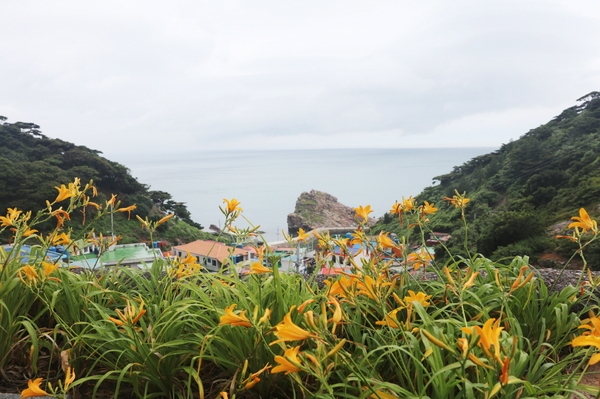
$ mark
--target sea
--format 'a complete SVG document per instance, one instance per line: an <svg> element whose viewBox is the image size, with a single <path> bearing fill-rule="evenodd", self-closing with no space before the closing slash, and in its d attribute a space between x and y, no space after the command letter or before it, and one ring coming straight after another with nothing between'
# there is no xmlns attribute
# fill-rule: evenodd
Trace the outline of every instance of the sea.
<svg viewBox="0 0 600 399"><path fill-rule="evenodd" d="M311 150L255 151L225 151L165 153L148 156L130 156L118 161L130 169L131 173L141 183L149 185L151 190L160 190L170 193L174 201L185 203L193 220L203 225L206 231L211 224L221 228L225 219L219 208L225 199L238 199L244 212L235 225L240 228L259 225L264 239L270 242L283 240L282 231L287 232L287 215L293 212L297 198L304 192L315 190L326 192L336 197L340 203L352 207L371 205L374 211L370 216L379 217L389 210L396 200L419 194L423 189L434 184L433 178L451 172L455 166L459 166L477 156L492 152L495 148L481 148L376 149L333 149Z"/></svg>

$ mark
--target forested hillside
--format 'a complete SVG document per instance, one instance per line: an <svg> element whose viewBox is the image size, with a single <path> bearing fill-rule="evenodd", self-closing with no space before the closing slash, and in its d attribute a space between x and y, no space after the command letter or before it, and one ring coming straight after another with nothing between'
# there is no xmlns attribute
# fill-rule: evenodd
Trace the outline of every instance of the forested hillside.
<svg viewBox="0 0 600 399"><path fill-rule="evenodd" d="M56 196L56 188L71 181L77 176L84 184L92 180L99 191L95 202L101 202L110 198L115 193L123 206L136 204L137 208L133 211L132 216L137 214L143 218L157 219L168 213L174 213L177 219L162 230L166 239L194 239L200 236L202 227L193 221L184 203L174 201L169 193L162 191L153 191L132 177L125 166L102 157L99 151L57 139L52 139L42 134L38 125L24 122L8 123L6 117L0 116L0 214L4 214L6 209L16 207L20 209L37 211L45 206L45 201ZM117 233L124 236L124 243L144 239L144 233L135 218L128 220L125 213L116 217ZM78 225L74 220L69 227L76 230ZM179 230L180 237L174 237L172 232ZM107 230L109 226L99 226L99 229ZM169 233L168 229L176 229Z"/></svg>
<svg viewBox="0 0 600 399"><path fill-rule="evenodd" d="M465 233L459 210L444 204L443 198L452 196L456 190L460 193L465 192L471 200L466 209L466 215L469 223L468 248L495 259L516 255L531 255L534 261L543 253L571 254L575 247L566 240L556 240L555 235L563 233L566 228L564 222L577 213L580 207L585 207L592 217L599 215L600 193L600 92L593 92L577 100L579 104L569 108L546 124L531 130L515 141L502 145L497 151L474 158L448 173L434 178L434 185L425 189L417 198L421 201L426 200L441 208L449 207L431 220L431 230L452 233L452 238L449 243L453 250L465 253L464 244ZM596 268L600 268L600 246L593 245L587 251L590 262ZM391 214L387 214L375 229L394 229L395 223ZM443 258L443 251L439 250L435 254Z"/></svg>

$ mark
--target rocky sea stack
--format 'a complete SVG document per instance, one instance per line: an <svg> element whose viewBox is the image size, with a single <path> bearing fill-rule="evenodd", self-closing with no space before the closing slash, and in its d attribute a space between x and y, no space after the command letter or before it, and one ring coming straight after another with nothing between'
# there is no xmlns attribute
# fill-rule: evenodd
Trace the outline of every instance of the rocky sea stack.
<svg viewBox="0 0 600 399"><path fill-rule="evenodd" d="M357 224L355 217L355 212L353 208L339 203L337 198L327 193L315 190L308 192L303 192L296 201L294 212L287 215L288 232L291 234L296 234L299 228L309 231L318 228L355 228Z"/></svg>

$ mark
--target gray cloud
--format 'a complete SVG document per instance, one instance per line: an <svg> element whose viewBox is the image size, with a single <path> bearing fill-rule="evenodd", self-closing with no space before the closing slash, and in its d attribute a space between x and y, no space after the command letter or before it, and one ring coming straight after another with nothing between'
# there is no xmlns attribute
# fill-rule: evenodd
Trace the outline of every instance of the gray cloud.
<svg viewBox="0 0 600 399"><path fill-rule="evenodd" d="M576 98L600 87L600 41L596 40L600 17L600 3L593 1L518 2L439 1L420 4L401 2L232 2L83 2L62 0L50 3L10 1L4 4L0 40L3 56L0 62L0 113L11 121L22 120L40 124L45 134L117 155L135 148L140 152L175 151L182 145L187 149L338 147L498 146L545 122L573 103Z"/></svg>

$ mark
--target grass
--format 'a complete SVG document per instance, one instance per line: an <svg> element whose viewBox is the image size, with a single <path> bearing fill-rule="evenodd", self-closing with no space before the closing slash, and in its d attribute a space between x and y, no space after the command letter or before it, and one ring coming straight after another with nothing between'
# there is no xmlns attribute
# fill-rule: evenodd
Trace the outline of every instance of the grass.
<svg viewBox="0 0 600 399"><path fill-rule="evenodd" d="M592 286L569 287L554 293L533 272L526 257L515 257L507 264L494 262L474 252L467 257L451 256L445 265L414 256L405 239L393 240L385 232L374 238L366 233L366 215L359 217L360 226L350 239L331 240L325 233L299 239L317 241L317 268L328 265L334 245L349 256L348 247L359 242L370 256L349 258L353 271L320 284L313 278L279 272L279 268L264 268L262 260L274 253L267 245L258 249L260 257L247 276L239 276L233 267L222 273L201 273L192 258L157 259L147 273L118 267L105 274L77 273L48 263L43 254L47 248L60 242L69 247L76 239L61 229L60 218L90 204L91 184L82 187L77 180L59 192L57 199L35 215L11 210L0 219L4 228L14 229L14 249L26 243L40 249L25 262L12 252L0 252L0 328L10 339L0 343L0 366L5 384L11 382L23 388L29 378L34 389L60 398L73 393L99 397L108 389L117 397L156 398L483 398L554 398L583 397L582 390L599 397L598 388L581 384L581 379L600 346L600 322ZM397 208L405 228L418 225L424 237L433 209L410 203L408 208ZM574 229L573 238L583 250L597 235L597 225L583 219L584 227ZM233 225L240 215L239 202L231 200L222 209L227 225ZM57 231L47 234L35 232L36 223L58 220ZM151 238L161 224L174 222L165 217L157 222L141 221ZM119 204L96 205L99 219L119 210ZM405 271L393 272L392 264L403 263ZM240 234L256 234L251 229L239 230ZM456 201L463 210L468 201ZM423 270L435 278L423 279ZM21 374L25 379L6 377Z"/></svg>

